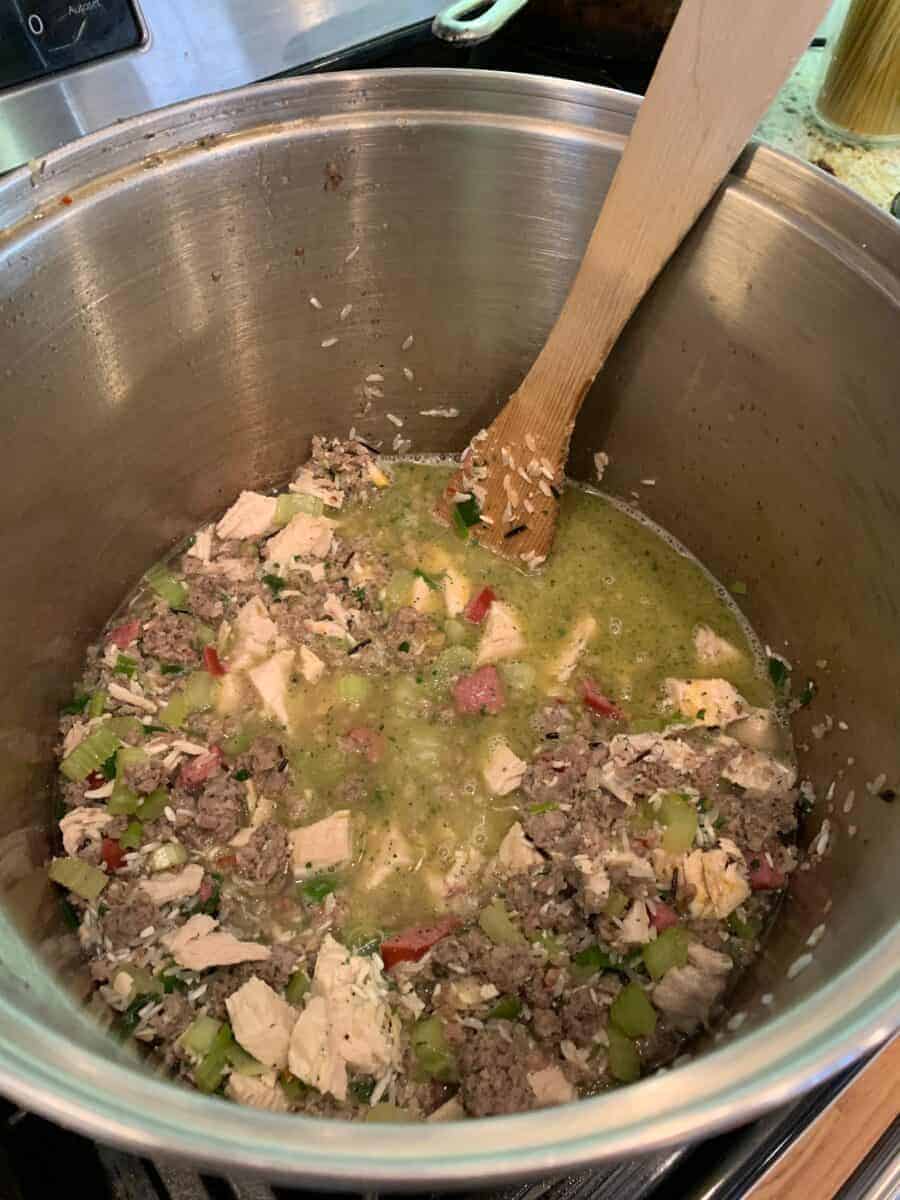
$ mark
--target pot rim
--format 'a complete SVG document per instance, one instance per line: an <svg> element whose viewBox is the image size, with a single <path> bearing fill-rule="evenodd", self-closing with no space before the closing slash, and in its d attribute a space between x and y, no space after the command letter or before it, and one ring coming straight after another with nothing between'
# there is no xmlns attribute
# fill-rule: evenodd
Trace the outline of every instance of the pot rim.
<svg viewBox="0 0 900 1200"><path fill-rule="evenodd" d="M413 1189L550 1174L689 1141L749 1119L798 1094L885 1040L900 1022L900 925L895 925L828 982L756 1027L674 1070L663 1071L627 1089L541 1112L444 1125L417 1125L413 1140L407 1126L354 1124L261 1112L222 1102L94 1053L43 1026L25 1006L0 996L0 1089L26 1107L88 1135L139 1153L187 1158L223 1171L256 1172L278 1180L350 1189L359 1184ZM91 135L6 178L0 192L0 256L40 230L34 222L72 219L79 205L60 206L60 197L83 186L88 204L103 195L103 186L127 185L127 168L139 169L149 152L210 153L203 139L270 135L278 122L327 130L329 122L358 120L362 111L388 120L404 109L424 119L443 110L459 118L529 121L582 137L622 142L640 98L585 84L534 76L459 70L391 70L281 80L164 108ZM900 302L895 223L846 187L787 155L754 144L743 155L728 186L754 188L766 202L792 207L794 219L812 223L832 250ZM545 101L547 117L531 112L535 100Z"/></svg>

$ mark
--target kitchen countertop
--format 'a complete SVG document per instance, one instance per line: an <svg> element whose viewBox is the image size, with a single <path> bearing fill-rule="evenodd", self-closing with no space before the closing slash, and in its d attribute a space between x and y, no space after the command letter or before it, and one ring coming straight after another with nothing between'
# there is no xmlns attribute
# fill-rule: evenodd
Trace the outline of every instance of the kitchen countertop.
<svg viewBox="0 0 900 1200"><path fill-rule="evenodd" d="M793 154L816 165L858 192L880 208L889 212L894 199L900 192L900 144L875 146L851 145L830 136L817 124L811 108L822 77L826 50L814 47L805 54L758 127L757 136L774 147Z"/></svg>

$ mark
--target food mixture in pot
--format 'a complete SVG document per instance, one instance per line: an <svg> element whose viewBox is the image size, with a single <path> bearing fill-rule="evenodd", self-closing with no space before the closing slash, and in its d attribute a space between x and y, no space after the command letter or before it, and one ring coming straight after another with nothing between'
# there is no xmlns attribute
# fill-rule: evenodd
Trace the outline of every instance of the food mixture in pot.
<svg viewBox="0 0 900 1200"><path fill-rule="evenodd" d="M731 602L698 563L653 527L606 498L572 486L563 495L555 551L539 575L522 574L466 539L466 518L443 530L430 515L448 468L380 461L364 443L315 440L310 461L281 495L244 492L219 521L200 530L179 556L150 570L128 605L89 652L85 672L61 721L61 849L49 872L67 894L98 991L125 1033L154 1048L173 1073L204 1091L275 1111L375 1120L441 1120L526 1111L629 1083L674 1058L687 1038L714 1018L733 978L749 961L796 858L796 778L789 737L758 647Z"/></svg>

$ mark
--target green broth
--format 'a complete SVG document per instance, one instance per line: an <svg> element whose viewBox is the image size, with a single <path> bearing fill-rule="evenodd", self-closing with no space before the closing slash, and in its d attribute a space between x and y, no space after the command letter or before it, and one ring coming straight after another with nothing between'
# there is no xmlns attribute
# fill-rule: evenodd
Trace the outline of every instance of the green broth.
<svg viewBox="0 0 900 1200"><path fill-rule="evenodd" d="M360 931L388 931L424 921L447 907L458 877L490 858L517 814L517 793L495 798L488 793L481 772L493 741L502 736L517 755L530 761L541 741L532 724L536 712L556 698L575 699L573 685L553 686L547 671L579 620L592 615L598 627L578 667L624 710L627 730L662 729L661 686L664 678L711 674L699 668L693 637L697 625L706 625L742 652L714 672L732 683L752 705L770 706L774 696L745 622L707 571L654 527L601 495L573 486L565 490L554 551L539 576L529 576L433 522L432 508L446 478L445 466L394 463L395 482L367 504L350 506L339 515L339 535L385 556L395 571L422 572L433 585L450 564L469 579L472 596L488 585L523 618L526 648L516 663L500 663L507 704L497 715L453 716L450 678L438 663L402 674L368 676L365 696L348 696L333 674L299 690L294 705L294 737L286 747L303 800L303 824L346 806L352 810L356 858L341 876L340 891L349 906L351 927ZM346 734L361 725L381 732L386 750L377 764L346 748ZM450 627L453 643L475 650L482 630L458 617ZM434 620L448 628L439 588L434 593ZM350 776L359 783L349 801L338 791Z"/></svg>

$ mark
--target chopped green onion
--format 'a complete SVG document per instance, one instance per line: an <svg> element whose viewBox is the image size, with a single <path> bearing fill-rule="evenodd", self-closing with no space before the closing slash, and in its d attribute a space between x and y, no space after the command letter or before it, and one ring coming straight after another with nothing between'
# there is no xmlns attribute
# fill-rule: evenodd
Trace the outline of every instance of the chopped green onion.
<svg viewBox="0 0 900 1200"><path fill-rule="evenodd" d="M529 814L538 815L559 810L559 805L555 802L545 802L529 806Z"/></svg>
<svg viewBox="0 0 900 1200"><path fill-rule="evenodd" d="M93 693L88 706L87 713L90 718L95 718L103 715L105 710L107 697L105 691L101 689Z"/></svg>
<svg viewBox="0 0 900 1200"><path fill-rule="evenodd" d="M227 1060L237 1074L250 1077L259 1076L266 1073L270 1068L245 1051L237 1042L232 1042L226 1053Z"/></svg>
<svg viewBox="0 0 900 1200"><path fill-rule="evenodd" d="M185 668L181 665L173 663L161 663L159 667L160 673L164 675L176 675L184 673Z"/></svg>
<svg viewBox="0 0 900 1200"><path fill-rule="evenodd" d="M50 879L85 899L90 901L98 897L110 880L103 871L81 859L72 857L53 859L48 872Z"/></svg>
<svg viewBox="0 0 900 1200"><path fill-rule="evenodd" d="M365 1077L356 1077L349 1083L349 1090L352 1095L359 1103L368 1104L374 1091L376 1082L374 1079Z"/></svg>
<svg viewBox="0 0 900 1200"><path fill-rule="evenodd" d="M463 540L468 540L469 536L469 528L459 510L459 505L453 507L453 521L454 529L458 536Z"/></svg>
<svg viewBox="0 0 900 1200"><path fill-rule="evenodd" d="M318 497L302 494L286 493L278 496L275 510L274 523L277 527L282 527L288 524L295 515L301 512L313 516L320 516L324 511L324 502Z"/></svg>
<svg viewBox="0 0 900 1200"><path fill-rule="evenodd" d="M446 1038L441 1019L435 1015L417 1022L412 1031L411 1044L418 1066L425 1074L442 1082L454 1082L458 1077L456 1062Z"/></svg>
<svg viewBox="0 0 900 1200"><path fill-rule="evenodd" d="M63 920L67 927L72 930L78 930L80 925L80 918L77 912L65 897L60 893L59 905Z"/></svg>
<svg viewBox="0 0 900 1200"><path fill-rule="evenodd" d="M402 641L398 646L398 652L404 653L408 653L410 649L410 643L407 641Z"/></svg>
<svg viewBox="0 0 900 1200"><path fill-rule="evenodd" d="M119 745L119 738L104 726L100 726L87 736L62 762L60 768L62 774L74 782L82 781L93 772L100 770L108 759L114 755Z"/></svg>
<svg viewBox="0 0 900 1200"><path fill-rule="evenodd" d="M187 851L181 843L169 842L159 847L150 854L148 864L151 872L158 872L167 870L185 863L189 857Z"/></svg>
<svg viewBox="0 0 900 1200"><path fill-rule="evenodd" d="M269 573L262 576L262 580L270 589L276 599L280 592L287 584L286 580L274 574Z"/></svg>
<svg viewBox="0 0 900 1200"><path fill-rule="evenodd" d="M316 903L321 903L325 897L335 891L338 885L338 880L333 875L320 875L306 881L300 885L300 890L305 898Z"/></svg>
<svg viewBox="0 0 900 1200"><path fill-rule="evenodd" d="M455 506L455 511L460 517L464 524L467 528L475 525L479 523L481 516L481 512L478 503L474 497L470 497L469 499L459 502Z"/></svg>
<svg viewBox="0 0 900 1200"><path fill-rule="evenodd" d="M438 582L431 576L418 567L413 570L413 575L417 578L421 579L427 586L431 590L438 590L439 586Z"/></svg>
<svg viewBox="0 0 900 1200"><path fill-rule="evenodd" d="M154 994L139 993L131 1001L120 1019L119 1026L122 1033L127 1036L131 1035L140 1023L140 1013L147 1004L153 1002L156 998Z"/></svg>
<svg viewBox="0 0 900 1200"><path fill-rule="evenodd" d="M170 570L161 564L157 564L148 571L145 576L146 581L150 588L173 609L184 609L188 599L188 591L184 583L178 580Z"/></svg>
<svg viewBox="0 0 900 1200"><path fill-rule="evenodd" d="M642 950L643 961L652 979L660 980L671 967L684 967L688 960L688 948L690 939L686 930L680 927L670 927L659 934L655 940L646 943Z"/></svg>
<svg viewBox="0 0 900 1200"><path fill-rule="evenodd" d="M299 969L293 973L289 981L285 990L285 996L288 1003L296 1005L300 1003L309 991L311 985L309 977L305 970Z"/></svg>
<svg viewBox="0 0 900 1200"><path fill-rule="evenodd" d="M230 1052L234 1043L232 1032L229 1025L223 1024L214 1036L209 1048L194 1071L193 1075L194 1083L200 1091L207 1093L215 1092L222 1083L228 1065Z"/></svg>
<svg viewBox="0 0 900 1200"><path fill-rule="evenodd" d="M487 1015L487 1020L505 1020L512 1021L517 1019L521 1012L522 1008L522 1004L519 998L515 996L504 996L491 1008Z"/></svg>
<svg viewBox="0 0 900 1200"><path fill-rule="evenodd" d="M759 936L762 926L760 920L753 918L746 920L742 919L737 912L732 912L727 919L726 924L730 933L743 940L752 941Z"/></svg>
<svg viewBox="0 0 900 1200"><path fill-rule="evenodd" d="M790 669L786 663L780 658L771 655L768 659L768 672L771 680L776 689L782 689L789 676Z"/></svg>
<svg viewBox="0 0 900 1200"><path fill-rule="evenodd" d="M642 987L638 983L632 982L625 986L615 999L610 1009L610 1022L629 1038L648 1036L654 1032L657 1022L657 1013Z"/></svg>
<svg viewBox="0 0 900 1200"><path fill-rule="evenodd" d="M525 941L524 936L512 920L502 900L498 898L480 912L478 919L479 925L482 930L495 944L508 945L522 945Z"/></svg>
<svg viewBox="0 0 900 1200"><path fill-rule="evenodd" d="M611 1024L607 1031L609 1040L608 1053L608 1067L613 1078L622 1083L631 1083L637 1081L640 1077L640 1059L635 1043Z"/></svg>
<svg viewBox="0 0 900 1200"><path fill-rule="evenodd" d="M233 773L233 778L239 782L244 782L250 778L250 771L245 768L241 768Z"/></svg>
<svg viewBox="0 0 900 1200"><path fill-rule="evenodd" d="M116 754L111 754L101 765L100 772L105 780L109 781L115 779L117 767L117 758Z"/></svg>
<svg viewBox="0 0 900 1200"><path fill-rule="evenodd" d="M138 663L134 658L121 653L117 655L116 662L113 669L114 673L126 676L127 678L131 678L137 673Z"/></svg>
<svg viewBox="0 0 900 1200"><path fill-rule="evenodd" d="M119 844L124 849L133 850L138 848L141 844L143 836L143 824L139 821L135 820L128 823L126 830L119 836Z"/></svg>
<svg viewBox="0 0 900 1200"><path fill-rule="evenodd" d="M583 984L599 972L612 969L615 964L610 955L598 945L593 945L579 952L573 956L569 972L576 984Z"/></svg>
<svg viewBox="0 0 900 1200"><path fill-rule="evenodd" d="M810 679L806 683L797 700L797 704L800 708L808 706L814 698L817 690L817 685L815 681Z"/></svg>
<svg viewBox="0 0 900 1200"><path fill-rule="evenodd" d="M295 1077L285 1070L279 1075L279 1083L285 1096L290 1103L300 1103L306 1095L309 1089L302 1081Z"/></svg>
<svg viewBox="0 0 900 1200"><path fill-rule="evenodd" d="M83 713L87 707L90 701L90 696L86 694L75 698L60 709L60 714L64 716L69 715L77 715Z"/></svg>

